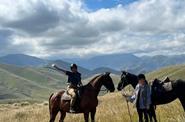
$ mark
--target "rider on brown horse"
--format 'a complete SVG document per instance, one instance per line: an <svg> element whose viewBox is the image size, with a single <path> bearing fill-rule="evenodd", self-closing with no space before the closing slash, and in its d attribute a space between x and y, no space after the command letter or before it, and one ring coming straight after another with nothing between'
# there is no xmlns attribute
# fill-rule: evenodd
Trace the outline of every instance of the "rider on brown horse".
<svg viewBox="0 0 185 122"><path fill-rule="evenodd" d="M75 64L71 64L71 71L67 71L58 67L54 64L53 63L52 67L56 68L56 69L61 71L65 73L68 77L68 81L67 82L68 86L67 88L67 92L72 98L70 104L70 112L73 113L75 112L74 107L76 100L77 97L76 94L77 89L82 86L81 77L81 75L78 71L77 65Z"/></svg>

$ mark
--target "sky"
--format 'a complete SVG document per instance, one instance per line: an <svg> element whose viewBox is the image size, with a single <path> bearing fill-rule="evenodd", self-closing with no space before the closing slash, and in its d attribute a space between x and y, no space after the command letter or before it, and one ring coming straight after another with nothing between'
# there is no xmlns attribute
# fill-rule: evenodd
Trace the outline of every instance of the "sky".
<svg viewBox="0 0 185 122"><path fill-rule="evenodd" d="M0 56L9 54L22 53L43 58L67 58L90 57L98 55L121 53L132 53L138 55L164 55L185 54L185 0L28 0L5 0L7 1L0 0Z"/></svg>

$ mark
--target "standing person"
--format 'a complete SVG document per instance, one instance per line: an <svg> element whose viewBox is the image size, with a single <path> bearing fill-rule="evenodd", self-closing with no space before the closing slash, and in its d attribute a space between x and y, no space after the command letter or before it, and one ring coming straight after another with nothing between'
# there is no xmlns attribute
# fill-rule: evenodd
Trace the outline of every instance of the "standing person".
<svg viewBox="0 0 185 122"><path fill-rule="evenodd" d="M78 72L78 68L76 64L71 64L71 68L70 66L71 71L67 71L63 69L58 67L54 64L52 64L52 67L56 68L58 70L63 72L68 76L68 80L67 82L68 86L67 88L67 92L72 98L70 104L70 112L73 113L75 112L74 107L76 106L74 106L76 101L77 95L76 97L76 92L78 88L82 86L81 78L81 74Z"/></svg>
<svg viewBox="0 0 185 122"><path fill-rule="evenodd" d="M139 74L138 77L139 82L138 83L134 91L134 94L131 96L129 96L125 94L123 95L126 96L127 100L131 102L136 106L139 118L139 122L144 122L143 120L143 116L144 114L144 118L145 122L148 122L149 120L149 110L151 103L151 95L150 86L149 86L144 74Z"/></svg>

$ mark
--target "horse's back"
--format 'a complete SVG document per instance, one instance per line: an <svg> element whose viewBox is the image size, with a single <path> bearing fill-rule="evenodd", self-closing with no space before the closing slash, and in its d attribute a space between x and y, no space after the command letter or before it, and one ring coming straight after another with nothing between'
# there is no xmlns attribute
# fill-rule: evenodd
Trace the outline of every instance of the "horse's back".
<svg viewBox="0 0 185 122"><path fill-rule="evenodd" d="M178 92L180 94L184 94L185 96L185 81L181 79L180 79L173 81L173 84L172 82L173 87L177 93Z"/></svg>
<svg viewBox="0 0 185 122"><path fill-rule="evenodd" d="M154 102L154 103L159 104L165 104L170 102L174 100L180 96L185 93L185 92L183 92L185 88L185 81L178 79L180 80L170 80L169 82L163 83L165 82L160 82L160 80L155 80L154 84L152 84L152 98Z"/></svg>

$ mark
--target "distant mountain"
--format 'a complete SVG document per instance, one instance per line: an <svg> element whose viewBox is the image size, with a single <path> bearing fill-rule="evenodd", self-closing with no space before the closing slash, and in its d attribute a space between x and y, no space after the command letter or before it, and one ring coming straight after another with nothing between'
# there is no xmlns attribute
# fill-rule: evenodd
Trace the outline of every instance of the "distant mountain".
<svg viewBox="0 0 185 122"><path fill-rule="evenodd" d="M129 53L126 54L124 53L122 54L113 54L96 56L88 59L83 59L79 58L73 59L51 60L46 60L35 57L22 54L13 54L2 57L0 57L0 64L8 64L27 67L28 66L37 67L41 67L47 65L52 65L50 64L55 63L59 66L67 70L70 70L70 64L72 64L68 62L74 62L79 66L79 70L82 74L83 78L86 78L93 75L97 73L103 73L101 72L111 71L112 73L119 74L120 70L126 70L128 71L136 74L141 73L146 73L166 66L180 64L184 64L185 62L185 55L178 55L166 56L162 55L150 56L145 56L139 57Z"/></svg>
<svg viewBox="0 0 185 122"><path fill-rule="evenodd" d="M139 65L142 67L144 67L145 71L148 71L146 72L162 68L163 67L169 66L171 65L184 64L185 62L185 55L175 55L169 56L157 55L155 56L150 56L152 57L147 56L141 57L142 61L143 62Z"/></svg>
<svg viewBox="0 0 185 122"><path fill-rule="evenodd" d="M139 57L132 54L109 54L111 55L106 55L96 56L89 59L73 59L73 62L77 62L80 65L89 69L98 69L101 67L109 68L111 69L120 71L121 70L126 70L128 71L136 74L141 73L145 73L161 68L166 66L180 64L184 64L185 62L185 55L179 55L165 56L161 55L151 56L145 56Z"/></svg>
<svg viewBox="0 0 185 122"><path fill-rule="evenodd" d="M47 62L48 61L35 57L22 54L11 54L9 55L5 55L7 56L0 57L0 63L3 64L10 64L20 66L41 66L46 64Z"/></svg>
<svg viewBox="0 0 185 122"><path fill-rule="evenodd" d="M136 64L140 62L141 60L140 58L132 54L108 54L110 55L106 55L96 56L89 59L83 59L81 60L79 59L75 61L79 63L78 64L89 69L97 69L95 68L105 67L113 69L118 70L129 68Z"/></svg>
<svg viewBox="0 0 185 122"><path fill-rule="evenodd" d="M97 68L91 71L91 74L98 74L106 72L109 72L113 74L120 75L122 73L119 71L117 71L113 69L105 67L99 67L101 68Z"/></svg>

